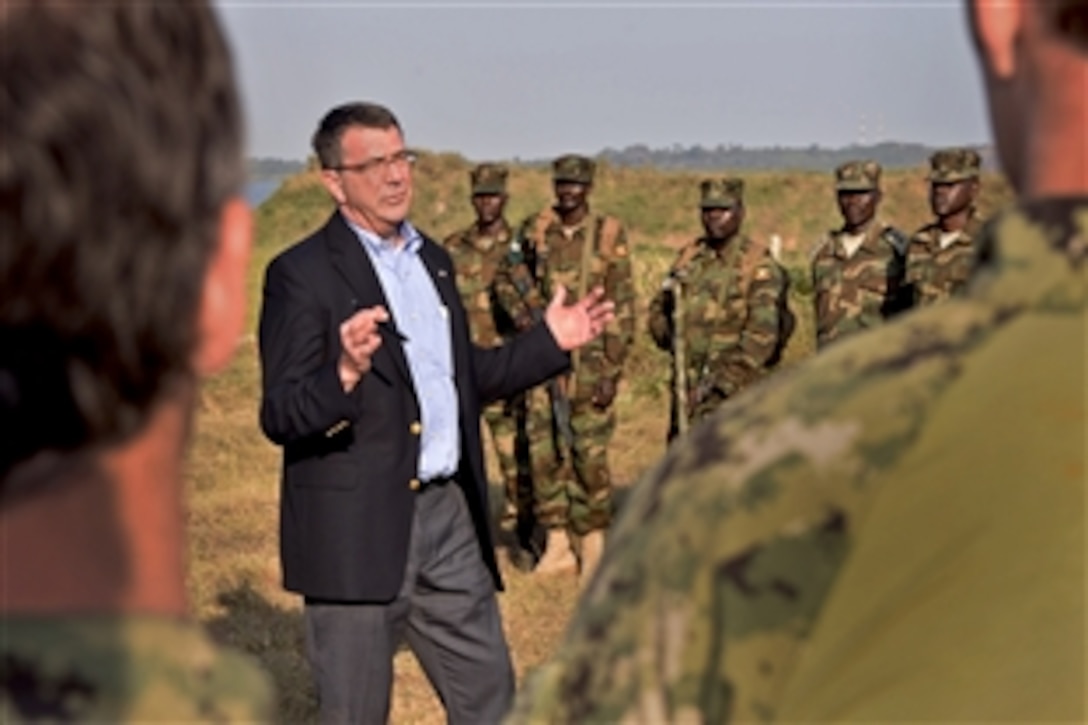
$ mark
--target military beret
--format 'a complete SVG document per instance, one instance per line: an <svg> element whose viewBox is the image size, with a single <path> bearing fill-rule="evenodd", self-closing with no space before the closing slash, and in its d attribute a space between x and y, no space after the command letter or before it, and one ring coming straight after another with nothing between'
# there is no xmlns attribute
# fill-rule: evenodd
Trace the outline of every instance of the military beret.
<svg viewBox="0 0 1088 725"><path fill-rule="evenodd" d="M718 179L705 179L700 184L700 207L704 209L719 208L730 208L740 205L743 200L744 183L742 179L734 177L729 177Z"/></svg>
<svg viewBox="0 0 1088 725"><path fill-rule="evenodd" d="M931 171L928 177L931 182L948 183L961 181L978 177L980 172L981 158L977 151L969 148L951 148L937 151L930 158Z"/></svg>
<svg viewBox="0 0 1088 725"><path fill-rule="evenodd" d="M481 163L473 168L470 172L471 190L473 194L500 194L505 193L508 170L502 165L490 163Z"/></svg>
<svg viewBox="0 0 1088 725"><path fill-rule="evenodd" d="M573 182L587 184L592 184L595 170L595 162L588 157L570 154L558 157L553 163L553 181L558 182Z"/></svg>
<svg viewBox="0 0 1088 725"><path fill-rule="evenodd" d="M835 169L834 173L837 191L870 191L879 189L882 169L879 163L871 160L857 160L846 162Z"/></svg>

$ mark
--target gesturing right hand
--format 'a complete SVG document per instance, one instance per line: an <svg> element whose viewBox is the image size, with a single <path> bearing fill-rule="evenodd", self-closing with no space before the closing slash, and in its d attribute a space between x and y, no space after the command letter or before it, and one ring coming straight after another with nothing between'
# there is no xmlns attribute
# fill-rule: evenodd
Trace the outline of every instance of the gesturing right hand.
<svg viewBox="0 0 1088 725"><path fill-rule="evenodd" d="M381 338L378 328L379 323L388 321L389 317L388 311L382 306L376 306L358 311L341 324L339 330L342 350L338 365L338 372L345 392L350 392L370 369L372 356L381 344Z"/></svg>

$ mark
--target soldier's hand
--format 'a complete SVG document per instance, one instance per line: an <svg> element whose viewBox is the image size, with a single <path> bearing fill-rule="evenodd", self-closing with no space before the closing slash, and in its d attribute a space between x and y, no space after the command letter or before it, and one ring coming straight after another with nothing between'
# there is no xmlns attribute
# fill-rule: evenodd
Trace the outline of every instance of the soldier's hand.
<svg viewBox="0 0 1088 725"><path fill-rule="evenodd" d="M389 313L382 305L358 311L342 323L339 328L341 348L341 353L338 363L338 373L345 392L350 392L370 369L372 356L381 344L381 340L378 325L389 320Z"/></svg>
<svg viewBox="0 0 1088 725"><path fill-rule="evenodd" d="M719 387L706 381L702 383L689 388L687 397L689 418L693 417L699 410L708 404L712 404L716 405L728 397Z"/></svg>
<svg viewBox="0 0 1088 725"><path fill-rule="evenodd" d="M687 409L685 413L689 421L693 419L696 411L698 407L698 403L693 399L693 393L689 393L687 403Z"/></svg>
<svg viewBox="0 0 1088 725"><path fill-rule="evenodd" d="M701 386L693 386L688 388L687 395L687 409L686 414L689 419L693 418L700 405L702 404L705 393Z"/></svg>
<svg viewBox="0 0 1088 725"><path fill-rule="evenodd" d="M607 409L613 402L617 392L617 387L615 382L609 378L605 378L598 381L594 388L591 400L592 404L597 408L601 410Z"/></svg>

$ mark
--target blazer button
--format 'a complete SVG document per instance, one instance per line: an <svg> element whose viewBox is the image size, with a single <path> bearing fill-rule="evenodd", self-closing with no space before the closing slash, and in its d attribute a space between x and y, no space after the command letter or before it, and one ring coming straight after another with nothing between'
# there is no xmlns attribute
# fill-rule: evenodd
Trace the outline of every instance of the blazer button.
<svg viewBox="0 0 1088 725"><path fill-rule="evenodd" d="M422 428L422 424L418 421L413 421L409 427L410 433L417 436L421 434Z"/></svg>
<svg viewBox="0 0 1088 725"><path fill-rule="evenodd" d="M409 488L413 491L418 491L421 485L420 479L414 478L409 481Z"/></svg>

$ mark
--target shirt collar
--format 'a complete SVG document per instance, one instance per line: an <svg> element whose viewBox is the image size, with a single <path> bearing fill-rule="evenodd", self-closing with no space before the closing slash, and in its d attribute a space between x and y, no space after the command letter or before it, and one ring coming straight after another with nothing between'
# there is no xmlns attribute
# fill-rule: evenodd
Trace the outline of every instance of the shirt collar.
<svg viewBox="0 0 1088 725"><path fill-rule="evenodd" d="M396 252L390 239L380 237L371 231L364 229L345 217L345 221L363 243L367 247L375 254L389 254ZM404 241L402 251L412 254L417 254L422 244L422 235L407 221L402 221L398 229L399 235Z"/></svg>
<svg viewBox="0 0 1088 725"><path fill-rule="evenodd" d="M860 233L852 234L845 231L845 224L834 236L834 253L842 259L850 259L864 250L872 252L875 241L883 231L885 225L875 216L864 228ZM847 239L861 236L861 240L851 253L846 244Z"/></svg>

